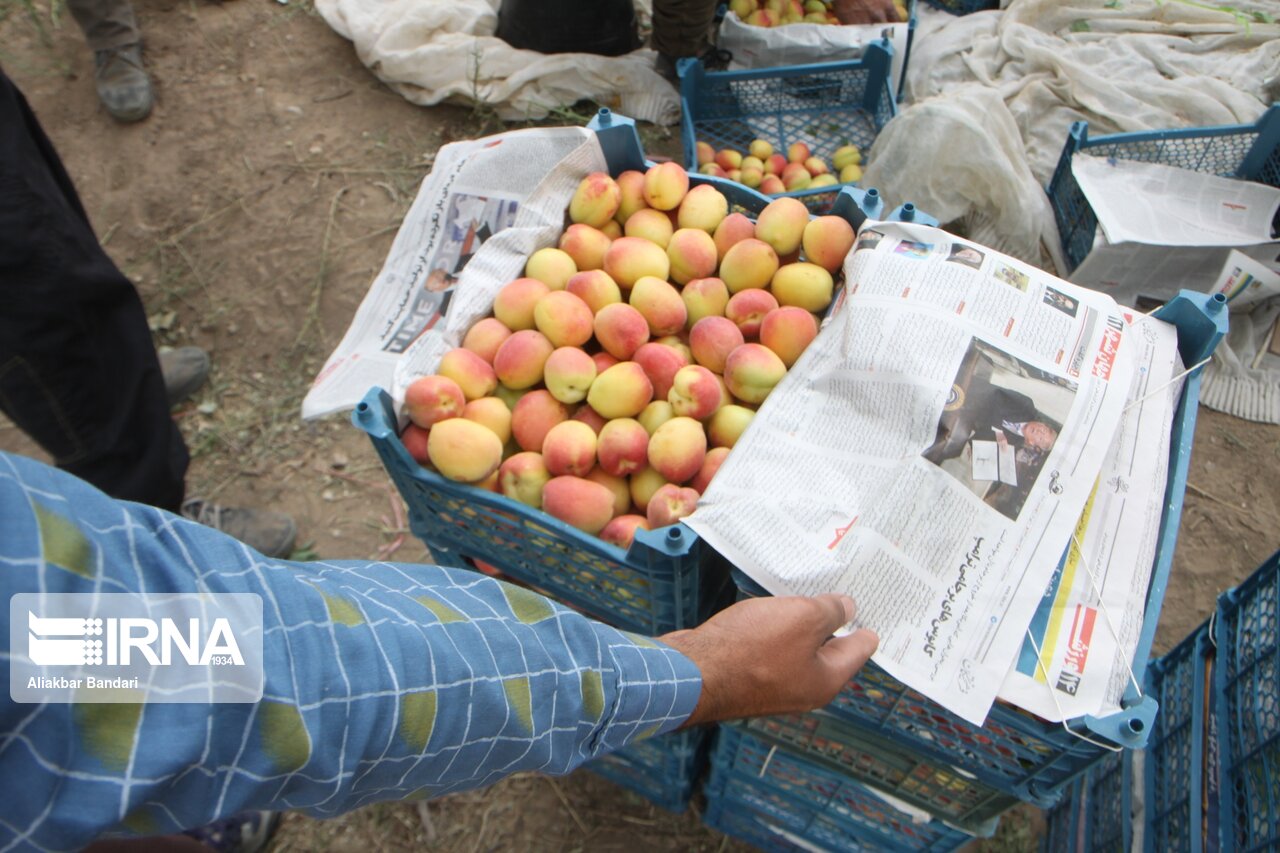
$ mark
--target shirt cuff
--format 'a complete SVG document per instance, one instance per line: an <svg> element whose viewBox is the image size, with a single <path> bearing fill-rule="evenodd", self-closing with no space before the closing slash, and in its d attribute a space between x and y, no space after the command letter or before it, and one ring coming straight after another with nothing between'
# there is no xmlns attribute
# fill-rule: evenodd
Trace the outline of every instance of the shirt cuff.
<svg viewBox="0 0 1280 853"><path fill-rule="evenodd" d="M598 753L608 752L642 739L672 731L682 725L694 711L701 694L702 680L698 667L686 656L657 640L623 632L613 632L615 636L605 641L614 664L617 681L615 705L596 746Z"/></svg>

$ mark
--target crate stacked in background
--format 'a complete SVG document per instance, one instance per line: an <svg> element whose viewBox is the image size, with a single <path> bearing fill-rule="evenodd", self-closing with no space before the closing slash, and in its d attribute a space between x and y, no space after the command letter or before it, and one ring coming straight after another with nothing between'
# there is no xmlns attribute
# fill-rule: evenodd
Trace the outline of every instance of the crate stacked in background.
<svg viewBox="0 0 1280 853"><path fill-rule="evenodd" d="M618 628L647 635L657 635L697 625L733 597L728 565L689 528L679 524L653 531L639 530L631 547L625 551L505 496L448 480L414 461L400 440L394 403L385 390L374 388L357 407L352 420L371 437L374 448L408 506L410 529L427 545L438 564L474 570L478 561L567 605ZM678 732L636 744L585 766L675 812L685 809L707 758L706 730ZM603 110L589 125L596 132L612 174L648 167L633 121ZM692 173L691 184L713 183L729 200L732 209L753 216L772 200L741 185ZM848 190L833 208L857 228L868 214L883 219L883 206L876 193Z"/></svg>
<svg viewBox="0 0 1280 853"><path fill-rule="evenodd" d="M756 138L770 142L776 151L785 152L793 142L808 143L813 154L830 162L834 151L845 144L856 144L865 154L886 123L896 114L896 105L889 81L892 48L886 39L868 44L859 60L736 71L708 72L697 59L681 59L677 65L680 81L682 114L681 127L686 167L693 173L697 168L696 143L703 140L717 149L730 148L745 152ZM825 212L833 203L842 185L780 194L797 197L815 212Z"/></svg>
<svg viewBox="0 0 1280 853"><path fill-rule="evenodd" d="M1140 815L1142 849L1148 853L1221 851L1270 851L1280 848L1280 551L1240 585L1220 596L1214 616L1147 669L1146 689L1161 706L1149 742L1139 762L1126 755L1111 756L1070 787L1068 796L1049 813L1043 853L1085 853L1136 849Z"/></svg>
<svg viewBox="0 0 1280 853"><path fill-rule="evenodd" d="M922 820L843 773L834 772L758 738L736 725L720 727L706 789L707 804L705 820L709 826L768 850L887 850L952 851L971 841L970 836L937 820Z"/></svg>
<svg viewBox="0 0 1280 853"><path fill-rule="evenodd" d="M1098 851L1102 853L1127 853L1133 849L1133 831L1130 808L1134 768L1133 753L1125 751L1111 754L1090 769L1068 787L1062 799L1046 813L1046 825L1041 844L1041 853L1076 853L1080 851Z"/></svg>
<svg viewBox="0 0 1280 853"><path fill-rule="evenodd" d="M1130 752L1110 754L1069 787L1062 801L1049 812L1042 853L1083 853L1089 851L1124 853L1136 847L1137 834L1145 851L1203 851L1205 782L1208 755L1206 738L1210 694L1207 689L1212 653L1210 628L1207 621L1166 655L1151 662L1147 670L1145 689L1160 705L1148 743L1138 763ZM1137 814L1135 788L1141 792L1142 811ZM1134 831L1137 819L1142 823L1140 836Z"/></svg>
<svg viewBox="0 0 1280 853"><path fill-rule="evenodd" d="M901 68L895 79L891 77L892 84L896 94L895 99L898 104L904 100L907 73L918 20L918 0L906 0L907 21L903 22L907 25ZM753 68L760 67L758 63L739 55L735 56L731 51L725 50L716 58L732 60L739 68ZM717 28L722 26L722 21L729 11L728 4L721 3L717 6L716 19ZM854 57L832 56L822 56L822 61L841 60ZM849 51L856 56L859 48L851 47ZM882 35L888 31L880 30ZM788 66L795 66L792 61Z"/></svg>
<svg viewBox="0 0 1280 853"><path fill-rule="evenodd" d="M1144 848L1149 851L1202 850L1201 840L1205 831L1201 805L1205 797L1206 739L1208 720L1209 675L1212 665L1210 625L1206 622L1166 655L1152 662L1148 670L1147 689L1159 704L1160 708L1148 747L1144 754L1142 786L1145 805Z"/></svg>
<svg viewBox="0 0 1280 853"><path fill-rule="evenodd" d="M1211 739L1219 766L1217 810L1206 817L1207 824L1219 826L1223 851L1273 851L1280 848L1280 552L1275 553L1251 578L1219 598L1213 636L1217 646L1214 668L1214 729L1217 737Z"/></svg>
<svg viewBox="0 0 1280 853"><path fill-rule="evenodd" d="M1088 138L1088 122L1077 122L1072 125L1060 159L1047 189L1060 234L1068 274L1081 264L1094 245L1097 226L1096 215L1072 174L1071 161L1077 151L1095 156L1166 165L1224 177L1234 177L1280 188L1280 105L1272 105L1254 125L1189 128L1174 130L1130 133Z"/></svg>
<svg viewBox="0 0 1280 853"><path fill-rule="evenodd" d="M1007 704L996 702L983 726L975 726L907 687L871 663L828 705L812 713L755 719L742 724L744 732L786 753L921 809L948 825L978 835L992 833L999 814L1020 801L1052 808L1072 782L1099 767L1082 782L1094 792L1096 839L1107 838L1102 807L1116 807L1128 772L1115 753L1143 747L1153 731L1163 734L1172 717L1161 720L1155 715L1159 690L1152 697L1131 687L1118 714L1052 723ZM1148 592L1143 627L1132 665L1136 679L1143 679L1170 569L1184 494L1199 391L1199 375L1189 376L1174 415L1165 505ZM1209 356L1226 330L1225 299L1185 291L1157 314L1178 328L1180 353L1185 363L1194 364ZM735 569L739 598L768 594Z"/></svg>

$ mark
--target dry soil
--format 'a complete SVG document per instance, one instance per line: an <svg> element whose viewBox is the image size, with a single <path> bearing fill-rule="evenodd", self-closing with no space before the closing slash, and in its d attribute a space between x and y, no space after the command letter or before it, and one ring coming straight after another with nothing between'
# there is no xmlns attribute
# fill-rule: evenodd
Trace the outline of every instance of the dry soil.
<svg viewBox="0 0 1280 853"><path fill-rule="evenodd" d="M136 0L159 97L153 116L138 125L118 126L101 109L92 90L92 59L60 0L0 0L0 63L25 93L58 148L108 252L139 286L159 347L196 343L212 352L215 368L208 388L176 412L193 453L189 491L232 504L278 508L294 514L301 532L298 557L427 559L426 549L405 531L401 505L366 440L341 416L306 425L297 417L301 395L345 329L389 247L395 231L439 145L499 130L488 112L464 106L414 107L379 84L305 1ZM739 847L699 825L697 808L677 818L583 771L561 780L522 775L489 789L424 804L384 804L326 823L290 814L278 838L277 849L388 850L707 850ZM1280 430L1201 410L1174 574L1161 621L1157 650L1167 649L1207 616L1218 593L1243 578L1277 547L1280 536ZM0 424L0 448L41 456L39 450L7 422ZM678 140L662 128L645 130L648 151L675 155ZM1020 849L1031 843L1022 818L991 848Z"/></svg>

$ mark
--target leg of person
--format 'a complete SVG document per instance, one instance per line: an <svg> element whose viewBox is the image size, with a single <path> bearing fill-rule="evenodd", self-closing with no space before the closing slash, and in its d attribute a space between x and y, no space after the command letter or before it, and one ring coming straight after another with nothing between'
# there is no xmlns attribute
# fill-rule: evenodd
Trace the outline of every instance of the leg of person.
<svg viewBox="0 0 1280 853"><path fill-rule="evenodd" d="M88 45L94 54L96 87L100 99L110 114L119 121L138 121L150 114L154 98L152 85L141 60L141 36L129 0L68 0L67 5L85 35Z"/></svg>
<svg viewBox="0 0 1280 853"><path fill-rule="evenodd" d="M652 45L660 55L659 70L670 78L674 78L674 61L681 58L698 56L710 46L710 30L715 16L716 0L653 0L653 22Z"/></svg>
<svg viewBox="0 0 1280 853"><path fill-rule="evenodd" d="M0 409L54 457L56 464L115 497L177 511L223 530L268 556L288 556L297 531L290 517L276 512L222 507L206 501L184 502L184 479L189 459L183 439L168 411L171 400L198 387L208 372L207 356L190 347L158 359L138 293L101 248L68 174L20 92L0 70Z"/></svg>
<svg viewBox="0 0 1280 853"><path fill-rule="evenodd" d="M177 511L182 503L189 454L171 417L162 375L138 293L101 248L71 182L53 148L17 88L0 73L0 306L0 408L52 456L58 465L115 496Z"/></svg>

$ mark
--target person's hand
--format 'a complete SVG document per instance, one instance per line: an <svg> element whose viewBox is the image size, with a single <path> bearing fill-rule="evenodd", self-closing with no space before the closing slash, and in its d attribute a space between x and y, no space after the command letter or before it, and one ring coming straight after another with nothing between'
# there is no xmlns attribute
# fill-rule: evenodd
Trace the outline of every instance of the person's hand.
<svg viewBox="0 0 1280 853"><path fill-rule="evenodd" d="M859 24L892 23L898 22L898 14L891 0L836 0L833 4L833 11L842 24Z"/></svg>
<svg viewBox="0 0 1280 853"><path fill-rule="evenodd" d="M658 638L691 659L701 671L703 685L698 704L685 726L744 717L807 711L827 704L866 663L878 646L878 636L865 628L835 639L831 634L851 620L855 612L854 602L847 596L826 594L814 597L764 597L742 601L722 611L695 629L679 631Z"/></svg>

